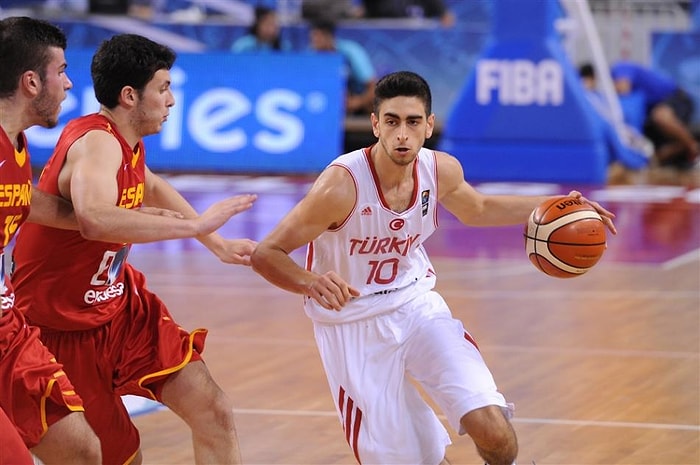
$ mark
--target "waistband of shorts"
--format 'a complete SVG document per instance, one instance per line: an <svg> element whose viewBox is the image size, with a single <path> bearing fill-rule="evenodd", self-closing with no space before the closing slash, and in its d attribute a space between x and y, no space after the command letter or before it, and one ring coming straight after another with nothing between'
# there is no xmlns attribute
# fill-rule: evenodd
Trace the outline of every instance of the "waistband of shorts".
<svg viewBox="0 0 700 465"><path fill-rule="evenodd" d="M420 279L416 278L414 280L404 286L400 287L382 290L374 292L368 295L384 295L392 293L406 289L416 284L419 280Z"/></svg>

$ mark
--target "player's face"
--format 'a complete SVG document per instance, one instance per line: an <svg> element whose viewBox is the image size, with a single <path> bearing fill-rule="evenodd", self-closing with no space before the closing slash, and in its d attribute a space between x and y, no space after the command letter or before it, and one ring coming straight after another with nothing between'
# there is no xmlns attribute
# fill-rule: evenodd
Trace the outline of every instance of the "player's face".
<svg viewBox="0 0 700 465"><path fill-rule="evenodd" d="M373 113L371 117L374 135L379 139L379 145L394 163L401 165L407 165L414 161L425 140L432 135L434 124L434 115L427 115L422 101L416 97L400 96L383 101L378 108L379 116Z"/></svg>
<svg viewBox="0 0 700 465"><path fill-rule="evenodd" d="M162 69L157 71L152 79L148 82L139 98L138 102L135 109L135 114L133 123L135 128L141 136L155 134L161 131L163 125L167 119L169 114L169 110L175 103L174 96L170 86L171 82L170 71L166 69Z"/></svg>
<svg viewBox="0 0 700 465"><path fill-rule="evenodd" d="M67 66L63 49L59 47L49 47L49 54L50 59L45 70L45 76L41 84L41 89L32 104L37 116L36 124L49 128L55 127L58 123L58 117L61 107L61 103L66 97L66 91L72 88L72 83L65 72Z"/></svg>

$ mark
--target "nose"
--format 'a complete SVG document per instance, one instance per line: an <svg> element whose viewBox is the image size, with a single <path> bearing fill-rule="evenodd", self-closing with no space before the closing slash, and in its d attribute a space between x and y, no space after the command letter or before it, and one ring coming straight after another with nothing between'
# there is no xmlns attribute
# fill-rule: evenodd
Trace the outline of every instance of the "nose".
<svg viewBox="0 0 700 465"><path fill-rule="evenodd" d="M407 124L403 123L399 125L397 132L397 136L399 140L403 140L407 139L408 135Z"/></svg>
<svg viewBox="0 0 700 465"><path fill-rule="evenodd" d="M64 89L67 90L71 89L73 86L73 84L67 74L64 74L65 78Z"/></svg>

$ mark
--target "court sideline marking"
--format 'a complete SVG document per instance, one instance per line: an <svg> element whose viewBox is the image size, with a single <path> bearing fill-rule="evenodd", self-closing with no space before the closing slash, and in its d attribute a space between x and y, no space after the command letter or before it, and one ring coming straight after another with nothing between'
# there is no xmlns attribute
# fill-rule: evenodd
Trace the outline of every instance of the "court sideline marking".
<svg viewBox="0 0 700 465"><path fill-rule="evenodd" d="M632 428L657 429L683 431L700 431L700 425L671 424L657 423L625 422L582 420L560 419L534 418L523 418L513 417L510 422L525 424L544 424L551 425L584 426L618 428ZM234 414L245 415L295 416L316 417L337 417L337 413L332 411L296 410L260 409L256 409L234 408ZM443 420L447 419L442 415L437 416Z"/></svg>

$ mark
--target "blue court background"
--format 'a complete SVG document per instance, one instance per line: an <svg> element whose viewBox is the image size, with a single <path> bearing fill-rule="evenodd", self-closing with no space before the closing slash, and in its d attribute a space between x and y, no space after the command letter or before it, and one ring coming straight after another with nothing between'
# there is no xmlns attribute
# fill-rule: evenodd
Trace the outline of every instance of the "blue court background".
<svg viewBox="0 0 700 465"><path fill-rule="evenodd" d="M278 56L239 56L228 53L231 43L246 32L245 26L207 22L200 24L144 23L144 36L152 30L164 31L197 45L203 51L195 53L179 51L175 75L183 80L175 83L177 102L162 134L146 138L150 167L161 170L278 173L316 173L343 149L342 78L340 63L327 56L308 54L308 30L305 24L287 26L282 31L299 52ZM403 69L412 70L424 76L430 83L434 93L433 110L440 122L444 122L488 40L491 2L479 0L463 4L468 10L454 27L445 29L428 20L340 24L338 35L359 42L367 48L379 75ZM76 85L61 117L61 122L96 109L90 103L89 57L100 42L118 31L86 19L57 21L69 37L69 73ZM688 33L654 33L651 62L654 68L670 75L689 91L700 109L700 31ZM34 166L41 167L48 157L59 128L52 130L32 129L30 149ZM223 100L219 107L213 101L213 96ZM695 124L700 124L699 109L695 115ZM243 110L233 107L243 103Z"/></svg>

